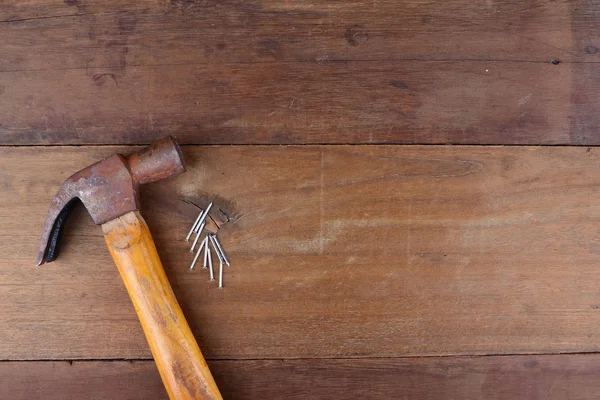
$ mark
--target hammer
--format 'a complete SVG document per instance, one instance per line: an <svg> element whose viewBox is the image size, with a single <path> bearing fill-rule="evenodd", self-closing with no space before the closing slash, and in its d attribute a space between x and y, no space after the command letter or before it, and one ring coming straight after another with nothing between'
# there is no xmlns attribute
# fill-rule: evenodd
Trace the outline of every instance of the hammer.
<svg viewBox="0 0 600 400"><path fill-rule="evenodd" d="M166 137L158 140L146 148L127 157L120 154L115 154L76 173L67 179L60 187L52 202L43 228L40 249L37 260L38 266L56 259L58 255L58 246L65 221L77 200L81 201L90 214L95 224L101 224L107 245L126 287L138 316L165 387L171 399L223 399L178 303L166 276L148 227L139 212L138 185L170 177L186 171L180 149L172 137Z"/></svg>

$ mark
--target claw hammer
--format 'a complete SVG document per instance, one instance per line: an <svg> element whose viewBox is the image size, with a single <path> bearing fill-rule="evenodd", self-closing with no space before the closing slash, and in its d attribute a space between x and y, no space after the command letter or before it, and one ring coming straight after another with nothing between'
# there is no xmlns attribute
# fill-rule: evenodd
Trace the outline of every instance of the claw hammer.
<svg viewBox="0 0 600 400"><path fill-rule="evenodd" d="M67 179L60 187L52 202L43 228L40 249L37 260L38 266L56 259L58 255L58 245L65 222L76 201L81 201L96 224L102 225L105 240L129 294L140 321L164 385L171 399L223 399L170 286L147 225L139 212L138 185L163 179L184 172L185 168L181 151L172 137L165 137L127 158L120 154L115 154L76 173Z"/></svg>

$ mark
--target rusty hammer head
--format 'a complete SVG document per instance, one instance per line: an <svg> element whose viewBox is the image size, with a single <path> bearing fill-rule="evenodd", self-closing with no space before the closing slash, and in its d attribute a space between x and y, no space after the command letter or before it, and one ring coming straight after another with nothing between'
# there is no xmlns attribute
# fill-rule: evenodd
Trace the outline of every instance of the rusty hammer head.
<svg viewBox="0 0 600 400"><path fill-rule="evenodd" d="M95 224L102 224L132 211L139 209L138 185L159 180L184 172L185 168L182 155L179 147L172 137L166 137L156 141L146 148L127 157L120 154L115 154L76 173L67 179L60 187L52 202L43 228L40 248L37 259L37 265L55 260L58 255L58 246L64 223L77 199L82 202L90 214Z"/></svg>

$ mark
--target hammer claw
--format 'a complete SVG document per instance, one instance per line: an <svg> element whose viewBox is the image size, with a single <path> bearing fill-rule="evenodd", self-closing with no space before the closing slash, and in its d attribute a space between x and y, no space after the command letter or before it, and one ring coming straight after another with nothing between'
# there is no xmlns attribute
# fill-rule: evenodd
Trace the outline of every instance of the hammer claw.
<svg viewBox="0 0 600 400"><path fill-rule="evenodd" d="M48 227L44 226L40 249L37 258L36 265L39 266L47 262L53 261L58 257L60 240L61 239L65 222L72 210L78 198L70 198L60 202L54 202L49 212L48 218L45 220ZM53 226L49 226L51 222Z"/></svg>

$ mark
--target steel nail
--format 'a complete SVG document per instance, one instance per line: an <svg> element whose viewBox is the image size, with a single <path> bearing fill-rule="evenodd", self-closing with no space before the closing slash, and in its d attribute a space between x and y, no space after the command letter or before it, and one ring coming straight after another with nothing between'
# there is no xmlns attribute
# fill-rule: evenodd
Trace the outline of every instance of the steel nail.
<svg viewBox="0 0 600 400"><path fill-rule="evenodd" d="M224 261L220 260L219 278L219 288L222 289L223 287L223 262Z"/></svg>
<svg viewBox="0 0 600 400"><path fill-rule="evenodd" d="M190 238L202 216L204 212L205 211L201 209L199 214L192 227L188 233L185 239L186 243Z"/></svg>
<svg viewBox="0 0 600 400"><path fill-rule="evenodd" d="M189 269L193 270L196 263L199 257L201 252L204 245L208 245L206 241L203 241L200 246L194 258L192 263L189 268Z"/></svg>
<svg viewBox="0 0 600 400"><path fill-rule="evenodd" d="M211 202L207 207L202 216L200 220L196 225L195 228L195 232L201 232L202 229L205 224L206 217L207 217L209 212L211 208L213 203ZM202 228L198 229L201 225L202 225Z"/></svg>
<svg viewBox="0 0 600 400"><path fill-rule="evenodd" d="M216 241L216 237L214 234L210 234L210 236L209 236L215 250L215 252L217 255L220 261L223 262L223 258L221 253L220 252L218 245Z"/></svg>
<svg viewBox="0 0 600 400"><path fill-rule="evenodd" d="M204 243L205 241L206 245L204 248L204 253L203 268L207 268L208 257L209 249L209 242L208 233L203 241Z"/></svg>
<svg viewBox="0 0 600 400"><path fill-rule="evenodd" d="M214 279L213 265L212 261L212 257L210 249L210 247L209 246L208 254L209 272L210 276L210 280L213 281ZM207 246L208 246L210 242L207 242Z"/></svg>
<svg viewBox="0 0 600 400"><path fill-rule="evenodd" d="M201 235L201 233L204 228L205 224L203 223L200 227L199 231L196 232L196 237L190 250L190 252L193 252L196 245Z"/></svg>
<svg viewBox="0 0 600 400"><path fill-rule="evenodd" d="M194 241L193 242L192 246L189 251L192 252L194 251L195 246L197 243L199 239L200 234L198 233L196 233L196 237Z"/></svg>
<svg viewBox="0 0 600 400"><path fill-rule="evenodd" d="M224 262L227 266L230 266L230 264L219 241L218 242L218 238L215 234L214 236L213 234L215 242L218 248Z"/></svg>

